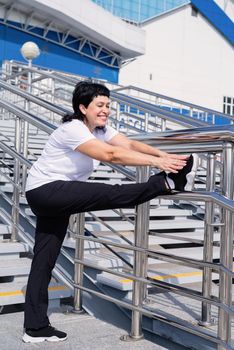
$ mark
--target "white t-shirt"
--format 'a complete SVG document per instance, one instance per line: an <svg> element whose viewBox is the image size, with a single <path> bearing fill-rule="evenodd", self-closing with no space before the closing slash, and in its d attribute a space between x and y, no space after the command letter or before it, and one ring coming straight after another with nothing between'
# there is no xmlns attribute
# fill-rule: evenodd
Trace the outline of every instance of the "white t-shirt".
<svg viewBox="0 0 234 350"><path fill-rule="evenodd" d="M94 165L97 166L99 162L80 152L74 150L80 145L95 138L107 142L119 133L110 126L107 126L103 129L96 129L91 133L87 126L81 121L74 119L61 125L51 134L51 135L45 146L44 150L39 158L33 165L29 172L26 185L26 192L45 184L58 180L71 181L71 180L86 181L93 171Z"/></svg>

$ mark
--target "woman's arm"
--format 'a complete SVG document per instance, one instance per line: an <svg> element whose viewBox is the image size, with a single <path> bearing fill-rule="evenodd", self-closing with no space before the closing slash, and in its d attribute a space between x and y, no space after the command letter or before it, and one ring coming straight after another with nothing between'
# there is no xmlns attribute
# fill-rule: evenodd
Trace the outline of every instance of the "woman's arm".
<svg viewBox="0 0 234 350"><path fill-rule="evenodd" d="M137 141L128 139L127 137L122 134L117 134L119 135L114 136L108 143L115 146L120 146L127 149L132 150L146 154L152 155L158 157L163 157L176 159L181 160L185 160L189 157L185 155L170 154L166 152L162 151L157 148L148 145L142 142Z"/></svg>
<svg viewBox="0 0 234 350"><path fill-rule="evenodd" d="M151 166L156 167L163 170L175 173L179 170L183 168L186 163L185 159L174 159L167 157L162 157L141 152L133 150L127 147L117 146L106 143L96 139L94 139L84 143L76 148L76 150L90 157L101 161L120 164L127 165L147 165Z"/></svg>

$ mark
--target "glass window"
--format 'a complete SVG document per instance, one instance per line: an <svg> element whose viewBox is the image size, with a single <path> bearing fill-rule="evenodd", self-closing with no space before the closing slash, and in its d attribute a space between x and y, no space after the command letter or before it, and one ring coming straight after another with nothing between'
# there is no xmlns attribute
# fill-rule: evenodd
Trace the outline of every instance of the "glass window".
<svg viewBox="0 0 234 350"><path fill-rule="evenodd" d="M234 116L234 98L229 96L224 96L223 99L223 113L229 114Z"/></svg>
<svg viewBox="0 0 234 350"><path fill-rule="evenodd" d="M177 7L188 2L188 0L91 0L100 6L101 6L115 15L126 20L128 20L136 22L140 22L144 20L152 17L156 15L172 9Z"/></svg>

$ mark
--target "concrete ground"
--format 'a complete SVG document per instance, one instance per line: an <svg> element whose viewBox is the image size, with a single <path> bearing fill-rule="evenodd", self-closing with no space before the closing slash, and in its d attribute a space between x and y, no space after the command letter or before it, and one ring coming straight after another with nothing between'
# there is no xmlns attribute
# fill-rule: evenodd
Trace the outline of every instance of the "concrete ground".
<svg viewBox="0 0 234 350"><path fill-rule="evenodd" d="M106 323L86 314L77 315L69 312L61 313L61 309L58 311L54 310L50 315L50 320L53 326L68 333L68 340L59 343L45 342L37 344L29 344L23 343L21 339L22 335L23 311L0 315L0 335L1 339L0 346L0 350L58 350L92 350L165 350L185 350L185 348L160 337L147 334L145 339L135 342L124 342L120 340L120 336L126 334L126 331Z"/></svg>

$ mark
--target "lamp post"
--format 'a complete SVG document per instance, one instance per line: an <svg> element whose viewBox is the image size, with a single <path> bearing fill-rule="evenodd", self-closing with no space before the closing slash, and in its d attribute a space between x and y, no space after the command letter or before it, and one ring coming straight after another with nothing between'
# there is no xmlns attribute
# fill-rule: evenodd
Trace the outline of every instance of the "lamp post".
<svg viewBox="0 0 234 350"><path fill-rule="evenodd" d="M39 56L40 54L40 50L37 44L33 42L30 41L23 44L20 50L21 53L24 58L24 59L28 61L28 65L27 84L27 91L32 94L32 74L31 70L32 64L32 60ZM29 127L28 122L24 121L23 140L23 154L26 159L28 155L28 139ZM22 184L23 190L25 187L27 173L27 169L26 166L23 167L22 180ZM29 112L30 110L30 102L27 100L25 100L25 110Z"/></svg>

